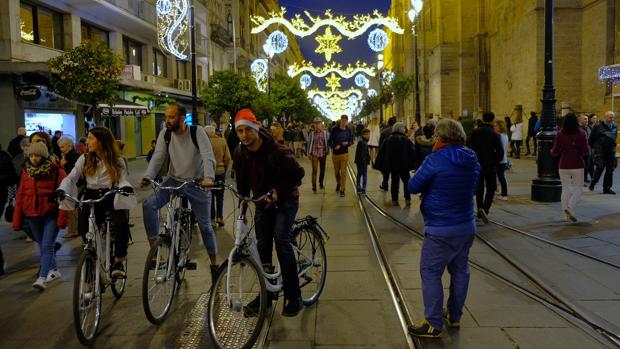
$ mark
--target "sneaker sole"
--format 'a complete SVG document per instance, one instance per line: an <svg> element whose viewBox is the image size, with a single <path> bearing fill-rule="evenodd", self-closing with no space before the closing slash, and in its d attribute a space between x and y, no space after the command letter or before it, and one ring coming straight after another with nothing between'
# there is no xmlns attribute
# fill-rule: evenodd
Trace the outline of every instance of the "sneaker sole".
<svg viewBox="0 0 620 349"><path fill-rule="evenodd" d="M569 219L570 220L573 222L577 222L577 218L568 210L564 210L564 211L566 215Z"/></svg>
<svg viewBox="0 0 620 349"><path fill-rule="evenodd" d="M40 291L44 291L46 288L45 286L37 285L33 285L33 289L34 288Z"/></svg>
<svg viewBox="0 0 620 349"><path fill-rule="evenodd" d="M409 332L409 334L416 337L429 338L439 338L443 335L441 333L436 335L426 334L416 334Z"/></svg>

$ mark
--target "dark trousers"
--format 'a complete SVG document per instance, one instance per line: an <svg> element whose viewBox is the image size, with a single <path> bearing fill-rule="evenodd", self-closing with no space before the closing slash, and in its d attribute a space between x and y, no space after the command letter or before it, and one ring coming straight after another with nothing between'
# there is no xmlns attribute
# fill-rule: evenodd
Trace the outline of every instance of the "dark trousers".
<svg viewBox="0 0 620 349"><path fill-rule="evenodd" d="M392 171L391 174L392 179L391 186L391 193L392 201L398 201L398 198L400 183L402 181L404 188L404 194L405 200L409 201L411 198L409 191L408 193L407 185L410 178L409 170L401 170L399 171Z"/></svg>
<svg viewBox="0 0 620 349"><path fill-rule="evenodd" d="M444 295L442 281L442 276L446 268L450 275L450 289L447 307L451 320L457 321L461 319L468 290L470 275L468 263L469 252L474 240L475 235L469 235L450 237L443 237L426 234L423 243L420 261L420 272L421 276L425 318L435 329L443 330L443 301Z"/></svg>
<svg viewBox="0 0 620 349"><path fill-rule="evenodd" d="M323 186L325 174L326 159L326 155L322 157L313 156L311 157L312 167L312 184L313 188L316 188L317 174L318 173L319 186Z"/></svg>
<svg viewBox="0 0 620 349"><path fill-rule="evenodd" d="M258 249L262 264L272 264L272 257L273 243L275 240L276 251L282 274L284 297L289 300L299 298L301 294L297 272L297 266L295 256L291 245L294 241L292 230L299 204L297 201L277 201L277 207L261 208L257 208L255 214L255 227Z"/></svg>
<svg viewBox="0 0 620 349"><path fill-rule="evenodd" d="M110 195L102 202L95 204L95 219L97 226L102 226L105 222L105 218L108 211L111 216L111 221L110 228L114 235L114 256L121 258L127 256L127 249L130 232L128 218L126 210L114 210L114 195ZM90 210L85 206L79 213L78 218L78 231L82 234L88 232ZM97 199L108 190L101 191L97 190L90 190L86 189L84 195L84 199Z"/></svg>
<svg viewBox="0 0 620 349"><path fill-rule="evenodd" d="M518 159L520 158L520 154L522 142L522 140L515 140L511 141L511 147L512 151L511 153L513 154L514 158Z"/></svg>
<svg viewBox="0 0 620 349"><path fill-rule="evenodd" d="M527 154L533 153L531 154L536 155L537 149L537 141L536 136L528 136L526 139L526 144ZM530 151L530 139L532 140L533 144L533 152Z"/></svg>
<svg viewBox="0 0 620 349"><path fill-rule="evenodd" d="M224 190L213 190L213 199L211 203L211 215L212 219L219 218L223 218ZM219 175L215 175L215 181L218 182L218 181L225 182L226 173Z"/></svg>
<svg viewBox="0 0 620 349"><path fill-rule="evenodd" d="M480 178L476 195L476 201L478 210L482 208L486 213L489 213L493 200L495 191L497 188L496 178L497 174L495 168L491 169L485 169L481 170Z"/></svg>
<svg viewBox="0 0 620 349"><path fill-rule="evenodd" d="M507 196L507 182L505 174L505 172L507 164L505 163L500 163L497 167L497 177L500 184L501 190L501 195L503 196Z"/></svg>
<svg viewBox="0 0 620 349"><path fill-rule="evenodd" d="M615 154L611 153L608 156L602 157L595 162L595 168L591 183L590 185L593 187L598 183L604 170L605 173L603 181L603 191L609 191L613 184L613 174L616 164Z"/></svg>
<svg viewBox="0 0 620 349"><path fill-rule="evenodd" d="M358 193L362 192L366 193L367 181L367 173L368 169L367 165L361 165L357 164L356 184L356 188Z"/></svg>
<svg viewBox="0 0 620 349"><path fill-rule="evenodd" d="M584 167L584 181L588 181L588 179L593 177L593 169L591 164L592 160L592 157L588 155L584 156L583 155Z"/></svg>
<svg viewBox="0 0 620 349"><path fill-rule="evenodd" d="M389 179L390 173L389 171L381 171L382 173L382 179L381 188L385 190L387 190L388 186Z"/></svg>

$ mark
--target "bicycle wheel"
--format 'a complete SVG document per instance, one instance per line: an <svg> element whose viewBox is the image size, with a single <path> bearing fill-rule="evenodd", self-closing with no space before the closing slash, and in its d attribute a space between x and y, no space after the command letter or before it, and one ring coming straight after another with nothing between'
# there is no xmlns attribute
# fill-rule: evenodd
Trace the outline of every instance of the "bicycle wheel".
<svg viewBox="0 0 620 349"><path fill-rule="evenodd" d="M212 287L209 301L208 310L209 331L214 342L218 348L238 348L247 349L253 346L260 333L266 316L267 306L267 294L265 282L256 263L248 257L242 257L237 260L233 260L229 271L228 265L229 261L223 263ZM227 278L231 279L229 289L232 302L227 301Z"/></svg>
<svg viewBox="0 0 620 349"><path fill-rule="evenodd" d="M326 278L327 268L327 259L324 245L318 234L311 229L302 229L296 237L296 246L293 247L296 257L298 269L298 274L301 274L300 279L301 296L303 304L307 306L314 304L318 299L324 287Z"/></svg>
<svg viewBox="0 0 620 349"><path fill-rule="evenodd" d="M178 263L178 266L176 276L176 280L179 287L184 279L187 268L186 269L186 264L189 260L190 249L191 245L192 231L192 221L189 213L184 213L184 218L181 222L181 227L179 241L179 253L176 259Z"/></svg>
<svg viewBox="0 0 620 349"><path fill-rule="evenodd" d="M111 284L111 288L112 292L117 299L121 298L125 290L127 281L127 280L126 276L125 278L120 278L112 279ZM127 259L126 257L123 263L125 272L128 273L128 266Z"/></svg>
<svg viewBox="0 0 620 349"><path fill-rule="evenodd" d="M146 260L143 276L142 293L143 306L147 319L154 324L161 324L168 313L171 307L176 287L175 275L176 271L176 262L174 258L174 253L170 249L170 242L165 239L160 239L160 241L154 246L150 250Z"/></svg>
<svg viewBox="0 0 620 349"><path fill-rule="evenodd" d="M96 278L97 258L96 254L89 250L84 250L79 259L74 279L73 296L73 307L74 323L77 335L80 342L85 345L89 345L93 343L100 323L101 314L102 296L101 291L98 287Z"/></svg>

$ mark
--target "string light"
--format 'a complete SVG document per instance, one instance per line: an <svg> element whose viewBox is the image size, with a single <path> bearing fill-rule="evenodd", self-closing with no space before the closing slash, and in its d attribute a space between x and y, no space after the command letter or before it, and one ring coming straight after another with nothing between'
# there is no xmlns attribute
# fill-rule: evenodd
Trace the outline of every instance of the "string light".
<svg viewBox="0 0 620 349"><path fill-rule="evenodd" d="M332 91L334 91L339 88L341 87L341 86L340 82L341 78L335 75L337 74L333 73L332 73L329 78L326 78L327 82L326 86L331 88Z"/></svg>
<svg viewBox="0 0 620 349"><path fill-rule="evenodd" d="M397 19L389 16L384 16L377 10L373 11L373 15L357 15L353 17L352 21L347 20L344 16L334 16L330 10L327 10L323 19L319 16L313 18L306 10L304 12L311 24L310 26L298 13L292 20L285 19L286 8L280 8L280 10L270 12L267 18L257 15L251 16L251 21L257 26L251 29L251 34L257 34L267 29L270 25L277 24L283 25L292 33L297 36L303 37L311 35L323 26L329 26L338 30L341 34L350 39L363 35L366 31L374 26L383 26L398 34L404 34L404 29L400 27Z"/></svg>
<svg viewBox="0 0 620 349"><path fill-rule="evenodd" d="M288 45L288 39L286 35L282 32L278 30L276 30L269 35L267 42L271 48L274 53L278 54L283 53L287 49Z"/></svg>
<svg viewBox="0 0 620 349"><path fill-rule="evenodd" d="M607 80L615 83L620 82L620 64L615 64L617 65L612 65L601 67L599 70L599 80L603 81Z"/></svg>
<svg viewBox="0 0 620 349"><path fill-rule="evenodd" d="M310 75L308 74L304 74L300 79L301 88L305 90L306 89L311 85L312 81L312 79Z"/></svg>
<svg viewBox="0 0 620 349"><path fill-rule="evenodd" d="M334 62L329 63L321 67L314 67L312 62L303 61L300 63L296 63L288 67L288 74L290 77L294 77L304 72L309 73L316 77L324 77L331 73L335 73L346 79L350 79L356 74L363 73L369 76L375 76L376 72L375 68L369 66L365 63L356 62L354 66L349 63L345 69L341 64Z"/></svg>
<svg viewBox="0 0 620 349"><path fill-rule="evenodd" d="M387 34L384 30L377 28L370 33L368 37L368 44L371 49L376 52L380 52L384 50L387 46L389 42L389 39Z"/></svg>
<svg viewBox="0 0 620 349"><path fill-rule="evenodd" d="M157 28L158 42L160 46L164 51L173 55L182 60L188 59L187 51L189 47L188 33L189 25L188 15L189 13L189 0L157 0L156 6L157 18Z"/></svg>
<svg viewBox="0 0 620 349"><path fill-rule="evenodd" d="M367 93L368 97L374 97L378 95L377 91L374 89L368 89Z"/></svg>
<svg viewBox="0 0 620 349"><path fill-rule="evenodd" d="M355 85L361 88L368 88L369 84L369 80L364 75L360 74L358 74L355 78Z"/></svg>
<svg viewBox="0 0 620 349"><path fill-rule="evenodd" d="M347 98L351 95L355 95L360 100L363 96L362 92L358 89L351 88L347 90L331 91L324 91L316 89L309 90L307 94L311 100L314 96L318 95L322 97L327 99L331 98L335 96L342 98L342 99Z"/></svg>
<svg viewBox="0 0 620 349"><path fill-rule="evenodd" d="M342 35L333 35L330 27L328 27L325 32L325 34L316 37L316 40L319 44L315 51L317 53L324 53L326 61L330 61L333 54L342 52L342 50L338 44L338 42L342 39Z"/></svg>
<svg viewBox="0 0 620 349"><path fill-rule="evenodd" d="M257 87L259 91L264 92L266 91L267 80L268 68L268 59L257 59L252 62L250 67L251 71L256 82Z"/></svg>

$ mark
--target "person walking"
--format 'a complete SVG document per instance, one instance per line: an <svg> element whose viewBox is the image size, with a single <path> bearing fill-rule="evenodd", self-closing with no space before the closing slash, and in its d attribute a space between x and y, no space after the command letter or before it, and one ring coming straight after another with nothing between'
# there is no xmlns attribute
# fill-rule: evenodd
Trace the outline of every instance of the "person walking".
<svg viewBox="0 0 620 349"><path fill-rule="evenodd" d="M430 124L427 123L422 129L422 134L415 137L415 157L414 155L415 163L414 170L418 171L417 170L421 165L427 156L431 153L436 141L434 135L434 127Z"/></svg>
<svg viewBox="0 0 620 349"><path fill-rule="evenodd" d="M284 144L284 130L279 122L276 122L272 128L272 134L275 140L280 143L283 144Z"/></svg>
<svg viewBox="0 0 620 349"><path fill-rule="evenodd" d="M299 124L294 127L293 132L293 137L294 151L296 158L300 158L302 155L304 150L304 146L305 140L304 135L301 124Z"/></svg>
<svg viewBox="0 0 620 349"><path fill-rule="evenodd" d="M63 136L57 142L61 152L61 157L60 164L67 174L71 173L78 159L81 155L74 148L73 141L70 137ZM63 236L63 238L74 238L79 236L78 229L78 207L68 213L69 220L67 232Z"/></svg>
<svg viewBox="0 0 620 349"><path fill-rule="evenodd" d="M17 133L16 137L11 140L7 148L8 153L14 158L14 157L23 152L21 147L20 146L21 141L25 138L26 138L26 129L23 127L21 127L17 129Z"/></svg>
<svg viewBox="0 0 620 349"><path fill-rule="evenodd" d="M381 131L379 141L379 146L378 153L381 153L381 148L383 145L385 140L391 135L393 125L397 122L397 118L393 116L388 119L388 125ZM383 191L388 191L388 184L389 180L390 172L385 170L381 170L375 163L375 168L379 169L382 174L382 182L379 188ZM378 159L378 154L377 157Z"/></svg>
<svg viewBox="0 0 620 349"><path fill-rule="evenodd" d="M30 145L28 149L28 159L22 174L17 195L13 217L12 228L16 231L22 230L22 225L27 224L40 248L40 268L38 276L32 286L41 291L45 290L49 284L61 277L61 273L58 271L55 259L55 243L58 232L67 226L68 215L66 211L60 210L57 203L50 200L50 196L59 186L61 182L66 176L64 169L51 159L47 146L41 142L37 142Z"/></svg>
<svg viewBox="0 0 620 349"><path fill-rule="evenodd" d="M494 129L496 133L500 135L503 153L503 158L500 162L497 167L497 178L500 184L501 191L499 197L500 200L507 201L508 186L505 174L508 164L508 159L507 159L509 139L508 137L505 123L501 120L494 120Z"/></svg>
<svg viewBox="0 0 620 349"><path fill-rule="evenodd" d="M510 140L511 140L511 144L512 156L516 159L520 159L521 146L523 141L523 124L522 115L517 115L516 119L514 124L510 126L511 135Z"/></svg>
<svg viewBox="0 0 620 349"><path fill-rule="evenodd" d="M467 141L467 146L476 153L480 165L481 171L478 189L476 193L476 200L478 217L485 223L488 223L488 216L493 200L495 191L497 187L497 166L503 161L504 153L501 137L494 131L492 124L496 116L491 112L484 112L481 126L473 130L470 137Z"/></svg>
<svg viewBox="0 0 620 349"><path fill-rule="evenodd" d="M314 130L309 133L309 137L307 145L307 153L310 158L312 165L312 175L311 179L312 183L312 191L317 192L317 171L318 173L318 180L320 189L324 190L324 183L326 159L329 149L327 145L329 137L329 133L323 129L323 121L318 117L313 120Z"/></svg>
<svg viewBox="0 0 620 349"><path fill-rule="evenodd" d="M590 168L591 168L590 163L592 162L591 151L588 147L588 152L583 156L584 166L584 183L591 183L590 179L594 174L589 172ZM588 141L591 135L591 131L588 125L588 116L584 114L578 117L579 121L579 125L580 129L584 131L586 135L586 138Z"/></svg>
<svg viewBox="0 0 620 349"><path fill-rule="evenodd" d="M347 177L346 175L348 162L348 149L353 143L353 134L351 130L348 126L348 115L342 115L339 124L331 130L328 142L329 145L332 150L332 158L337 186L335 191L339 193L340 197L344 197L345 193Z"/></svg>
<svg viewBox="0 0 620 349"><path fill-rule="evenodd" d="M550 151L551 156L559 156L559 173L562 184L561 202L563 211L568 219L574 222L578 221L577 220L574 209L580 198L582 193L584 180L584 165L583 156L589 152L586 132L580 128L577 115L571 112L564 117L564 123L562 129L557 133L554 146Z"/></svg>
<svg viewBox="0 0 620 349"><path fill-rule="evenodd" d="M590 175L590 182L594 175L595 166L594 163L594 157L592 145L590 142L591 137L594 127L598 122L598 118L596 114L592 114L588 115L588 123L587 128L588 142L590 146L590 160L588 164L588 172Z"/></svg>
<svg viewBox="0 0 620 349"><path fill-rule="evenodd" d="M370 132L368 143L369 150L372 164L375 161L378 153L379 143L381 132L377 117L372 117L368 125Z"/></svg>
<svg viewBox="0 0 620 349"><path fill-rule="evenodd" d="M205 130L210 140L216 162L215 175L215 182L225 182L227 170L231 162L231 155L225 140L220 136L216 134L216 130L214 126L205 126ZM213 192L214 200L213 198L211 205L211 216L213 221L217 226L221 227L225 225L223 217L224 194L224 190L217 190Z"/></svg>
<svg viewBox="0 0 620 349"><path fill-rule="evenodd" d="M392 180L390 188L392 203L398 206L398 198L400 183L402 180L404 188L403 188L406 205L410 205L411 199L407 186L410 176L409 172L414 168L415 157L413 144L406 135L406 127L404 123L400 122L396 122L393 126L391 135L385 140L378 157L379 167L383 170L389 172Z"/></svg>
<svg viewBox="0 0 620 349"><path fill-rule="evenodd" d="M594 174L588 190L593 191L595 186L599 180L604 170L605 174L603 181L603 194L610 194L615 195L616 193L611 189L613 184L613 172L617 164L615 156L616 148L617 126L614 120L615 114L611 111L605 112L605 118L594 126L589 142L593 150L593 159L595 166Z"/></svg>
<svg viewBox="0 0 620 349"><path fill-rule="evenodd" d="M526 144L527 151L525 155L531 155L536 156L537 150L537 142L535 130L538 119L536 112L532 111L530 114L530 118L528 120L528 124L527 137L525 142ZM533 152L530 151L530 139L532 139L533 145Z"/></svg>
<svg viewBox="0 0 620 349"><path fill-rule="evenodd" d="M60 159L61 156L61 152L60 148L58 144L58 140L62 137L63 133L62 131L58 130L54 132L54 136L51 139L51 147L53 154L57 156L56 157Z"/></svg>
<svg viewBox="0 0 620 349"><path fill-rule="evenodd" d="M476 191L480 172L480 166L475 153L464 146L466 135L460 123L451 119L443 119L438 122L435 133L438 140L431 153L408 183L408 190L413 194L421 194L422 198L420 208L424 221L424 238L420 261L420 273L422 281L422 291L424 306L424 320L408 327L409 333L415 336L436 338L441 335L445 321L449 327L459 328L469 284L469 269L468 262L470 249L473 243L476 231L474 216L473 196ZM449 297L447 303L447 309L443 311L444 291L442 283L442 276L447 267L450 277Z"/></svg>
<svg viewBox="0 0 620 349"><path fill-rule="evenodd" d="M13 159L9 153L3 150L0 145L0 218L4 212L6 203L9 196L9 189L14 187L19 178L13 164ZM5 273L5 261L0 247L0 277Z"/></svg>
<svg viewBox="0 0 620 349"><path fill-rule="evenodd" d="M366 194L368 165L370 164L370 154L368 145L368 141L370 136L370 129L363 129L361 132L361 137L356 146L355 159L356 169L357 167L356 180L357 194Z"/></svg>

